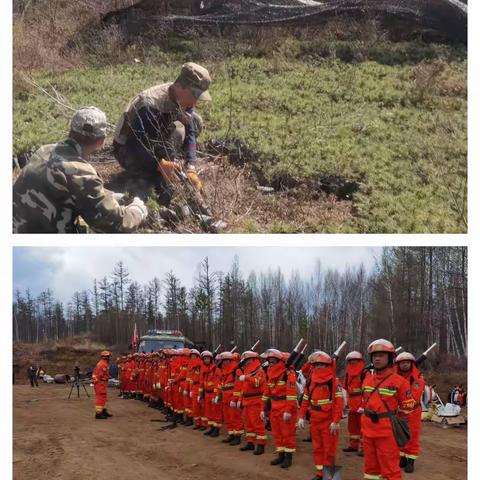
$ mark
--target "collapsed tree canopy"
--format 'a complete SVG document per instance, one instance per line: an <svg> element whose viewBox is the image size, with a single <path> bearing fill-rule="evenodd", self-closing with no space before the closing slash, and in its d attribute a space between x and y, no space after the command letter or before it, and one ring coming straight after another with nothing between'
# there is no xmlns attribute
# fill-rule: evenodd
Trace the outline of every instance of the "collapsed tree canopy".
<svg viewBox="0 0 480 480"><path fill-rule="evenodd" d="M467 43L467 4L461 0L285 0L179 0L174 2L166 0L143 0L130 7L110 13L103 18L105 22L126 23L133 21L137 24L143 22L146 27L167 21L173 24L202 25L301 26L310 26L322 23L333 17L371 18L372 16L380 18L386 26L395 27L398 22L405 28L434 32L438 37L457 42Z"/></svg>

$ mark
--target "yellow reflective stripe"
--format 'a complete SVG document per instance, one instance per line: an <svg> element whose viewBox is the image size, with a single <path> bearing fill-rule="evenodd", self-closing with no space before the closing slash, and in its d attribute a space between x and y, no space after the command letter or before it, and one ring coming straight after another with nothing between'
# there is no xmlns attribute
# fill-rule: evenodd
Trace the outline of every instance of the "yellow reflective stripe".
<svg viewBox="0 0 480 480"><path fill-rule="evenodd" d="M248 433L247 432L246 437L256 437L256 434L254 433Z"/></svg>
<svg viewBox="0 0 480 480"><path fill-rule="evenodd" d="M256 439L259 440L267 440L267 436L256 435Z"/></svg>
<svg viewBox="0 0 480 480"><path fill-rule="evenodd" d="M323 465L315 465L316 470L321 471L323 470Z"/></svg>
<svg viewBox="0 0 480 480"><path fill-rule="evenodd" d="M262 401L266 401L270 398L266 396L262 396L261 399Z"/></svg>
<svg viewBox="0 0 480 480"><path fill-rule="evenodd" d="M371 392L375 390L375 388L373 387L366 386L362 388L364 390L362 391Z"/></svg>
<svg viewBox="0 0 480 480"><path fill-rule="evenodd" d="M292 401L293 400L297 401L297 396L286 396L286 400L288 401Z"/></svg>
<svg viewBox="0 0 480 480"><path fill-rule="evenodd" d="M417 455L405 454L405 457L408 459L416 460L418 457Z"/></svg>
<svg viewBox="0 0 480 480"><path fill-rule="evenodd" d="M383 478L379 475L373 475L364 473L364 479L371 480L380 480Z"/></svg>
<svg viewBox="0 0 480 480"><path fill-rule="evenodd" d="M336 398L342 398L343 396L343 394L341 392L337 392L335 395Z"/></svg>
<svg viewBox="0 0 480 480"><path fill-rule="evenodd" d="M309 400L309 396L305 394L303 396L303 400L309 401L307 400Z"/></svg>
<svg viewBox="0 0 480 480"><path fill-rule="evenodd" d="M276 450L276 452L284 452L285 450L285 448L283 447L277 447Z"/></svg>
<svg viewBox="0 0 480 480"><path fill-rule="evenodd" d="M233 392L233 396L240 397L241 395L241 393L239 392Z"/></svg>
<svg viewBox="0 0 480 480"><path fill-rule="evenodd" d="M284 452L289 453L293 453L297 450L295 449L294 449L284 448Z"/></svg>
<svg viewBox="0 0 480 480"><path fill-rule="evenodd" d="M360 440L361 438L361 436L359 435L350 435L349 438L355 440Z"/></svg>
<svg viewBox="0 0 480 480"><path fill-rule="evenodd" d="M323 399L325 400L319 400L310 402L314 405L324 405L331 404L332 402L332 401L328 399Z"/></svg>

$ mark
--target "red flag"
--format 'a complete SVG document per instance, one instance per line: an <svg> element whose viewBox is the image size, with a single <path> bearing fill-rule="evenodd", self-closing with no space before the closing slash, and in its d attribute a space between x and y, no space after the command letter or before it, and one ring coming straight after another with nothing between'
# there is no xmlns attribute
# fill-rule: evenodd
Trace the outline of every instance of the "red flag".
<svg viewBox="0 0 480 480"><path fill-rule="evenodd" d="M132 340L132 353L137 353L138 351L138 347L139 337L136 322L134 325L134 328Z"/></svg>

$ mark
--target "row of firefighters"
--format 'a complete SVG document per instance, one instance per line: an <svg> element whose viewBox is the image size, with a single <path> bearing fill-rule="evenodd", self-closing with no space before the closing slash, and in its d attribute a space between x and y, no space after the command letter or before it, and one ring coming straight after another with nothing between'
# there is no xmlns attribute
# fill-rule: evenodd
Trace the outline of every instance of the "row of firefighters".
<svg viewBox="0 0 480 480"><path fill-rule="evenodd" d="M407 352L396 355L394 346L388 340L380 339L371 343L368 349L372 369L366 369L363 355L355 350L346 356L347 366L343 383L336 376L336 360L323 351L314 351L301 369L306 381L299 399L297 387L297 373L287 362L289 354L271 348L261 355L253 351L246 351L241 355L225 351L216 355L209 351L200 352L194 349L164 350L149 354L134 354L123 357L118 365L121 394L124 398L142 399L164 411L174 427L179 423L203 431L206 436L217 437L221 427L225 426L228 436L223 442L232 445L241 445L241 436L245 435L246 442L240 449L258 455L263 454L267 438L266 426L270 427L277 454L270 464L286 468L291 467L293 455L296 450L296 428L304 428L309 421L315 468L314 480L322 480L324 472L334 468L339 437L340 422L344 411L344 390L347 398L349 444L343 451L357 453L364 457L364 480L398 480L402 478L402 470L411 474L418 456L421 425L421 396L425 386L424 379L415 364L415 357ZM96 418L106 418L109 414L106 410L106 382L108 375L109 352L102 352L102 358L94 371L94 382L97 395ZM399 447L392 420L395 415L407 421L410 428L410 439L406 445Z"/></svg>

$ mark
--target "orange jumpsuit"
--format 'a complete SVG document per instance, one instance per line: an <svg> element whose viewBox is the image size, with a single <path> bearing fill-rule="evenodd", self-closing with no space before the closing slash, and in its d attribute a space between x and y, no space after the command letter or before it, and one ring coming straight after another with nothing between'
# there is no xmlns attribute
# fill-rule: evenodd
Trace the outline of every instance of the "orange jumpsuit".
<svg viewBox="0 0 480 480"><path fill-rule="evenodd" d="M200 377L201 367L202 363L200 359L196 358L191 360L190 365L189 371L187 376L188 384L188 395L190 399L191 405L191 415L193 419L195 426L202 426L201 409L201 404L198 400L200 393Z"/></svg>
<svg viewBox="0 0 480 480"><path fill-rule="evenodd" d="M397 373L407 380L410 386L411 393L415 403L412 410L406 411L400 410L399 416L407 420L409 424L411 437L409 442L401 449L400 454L401 456L415 460L417 459L420 451L420 439L422 416L421 398L425 387L425 381L422 374L414 364L410 373L403 374L397 367Z"/></svg>
<svg viewBox="0 0 480 480"><path fill-rule="evenodd" d="M267 372L267 379L262 398L264 411L267 402L271 400L271 409L270 420L273 438L277 452L293 453L296 449L296 424L298 409L296 375L294 371L287 368L283 362L280 362L270 367ZM283 413L290 413L291 417L287 422L283 418Z"/></svg>
<svg viewBox="0 0 480 480"><path fill-rule="evenodd" d="M223 418L227 431L228 435L238 436L243 434L243 423L241 417L241 410L236 407L232 408L229 404L233 401L237 402L237 396L234 396L234 390L237 367L237 363L232 363L227 366L222 366L221 371L222 372L219 387L222 408Z"/></svg>
<svg viewBox="0 0 480 480"><path fill-rule="evenodd" d="M212 400L211 412L212 416L212 426L220 429L223 425L223 407L221 401L217 401L217 403L213 403L213 399L219 397L220 387L222 383L222 369L216 366L213 371L214 393Z"/></svg>
<svg viewBox="0 0 480 480"><path fill-rule="evenodd" d="M341 383L335 377L334 369L330 368L326 368L321 370L313 370L310 378L306 383L300 411L300 417L305 419L308 411L310 412L310 430L312 437L312 442L316 474L321 477L324 466L331 465L335 465L335 458L339 438L338 431L335 435L330 432L330 427L331 423L339 423L342 417L343 411L343 396Z"/></svg>
<svg viewBox="0 0 480 480"><path fill-rule="evenodd" d="M358 450L361 442L361 414L357 412L362 405L362 379L361 375L365 365L361 360L355 367L349 365L344 379L343 387L346 391L348 396L348 405L349 409L348 420L349 446L354 449Z"/></svg>
<svg viewBox="0 0 480 480"><path fill-rule="evenodd" d="M387 404L389 411L396 411L400 408L407 411L412 408L414 402L407 380L395 373L392 368L387 368L383 373L373 373L368 372L362 385L364 414L361 421L363 446L364 450L364 479L373 480L401 480L402 476L399 464L400 451L394 436L390 419L383 401ZM379 415L377 419L374 414Z"/></svg>
<svg viewBox="0 0 480 480"><path fill-rule="evenodd" d="M101 359L96 365L92 375L92 380L94 384L94 389L96 397L95 404L95 409L96 413L102 413L106 407L107 397L107 391L109 376L109 363L105 359Z"/></svg>
<svg viewBox="0 0 480 480"><path fill-rule="evenodd" d="M260 414L263 405L262 400L262 394L265 387L266 375L263 369L259 368L261 364L260 360L255 359L246 367L243 373L245 376L245 380L237 384L234 394L234 398L242 401L247 442L255 443L263 446L267 443L267 438L265 424L260 418ZM253 372L258 369L256 373Z"/></svg>
<svg viewBox="0 0 480 480"><path fill-rule="evenodd" d="M202 399L203 410L202 423L203 426L207 426L214 427L214 422L213 405L212 401L215 395L214 388L214 372L215 366L212 362L212 364L208 365L203 364L201 368L201 388L200 392Z"/></svg>

